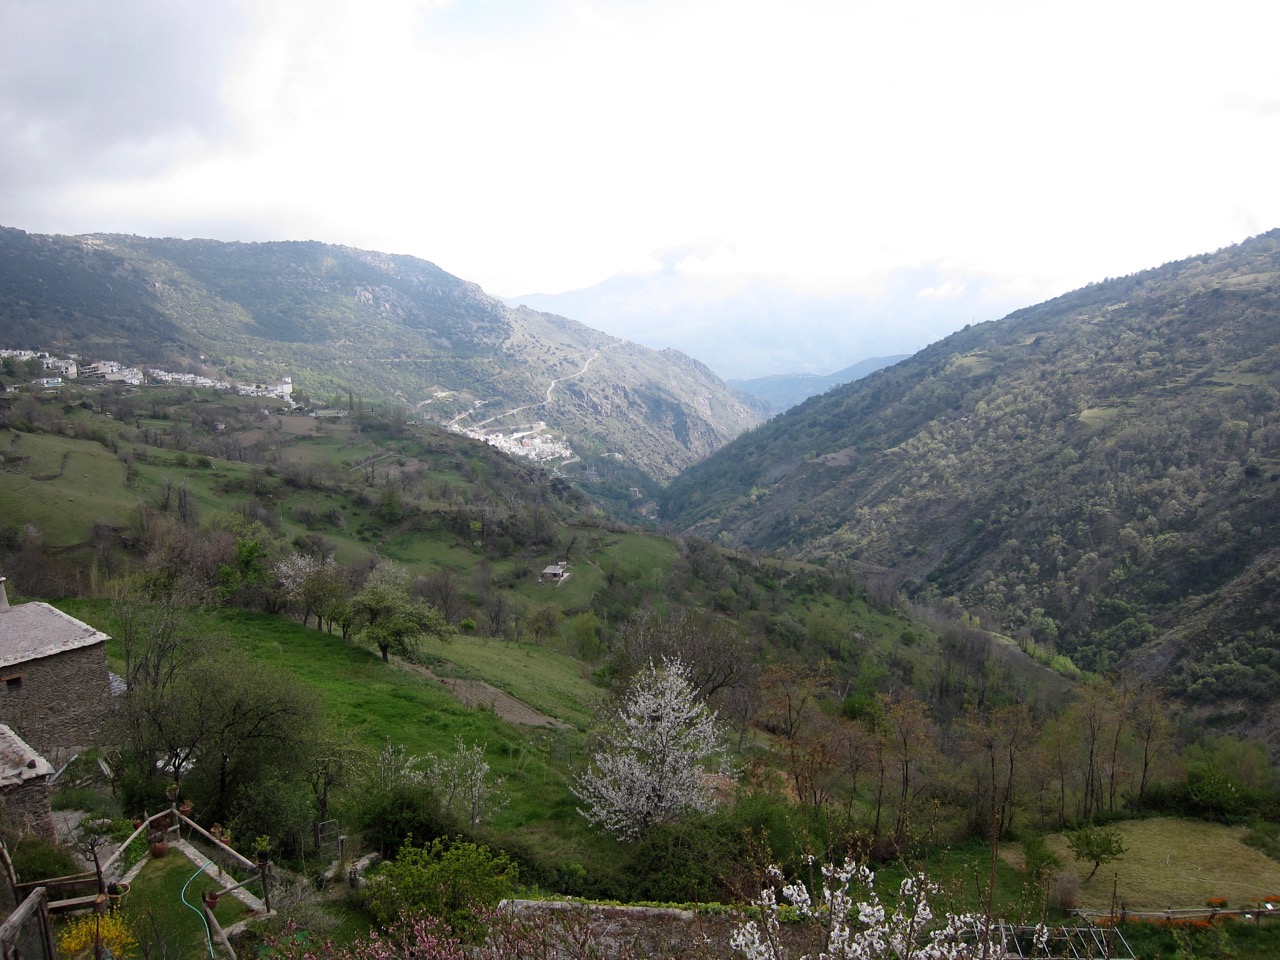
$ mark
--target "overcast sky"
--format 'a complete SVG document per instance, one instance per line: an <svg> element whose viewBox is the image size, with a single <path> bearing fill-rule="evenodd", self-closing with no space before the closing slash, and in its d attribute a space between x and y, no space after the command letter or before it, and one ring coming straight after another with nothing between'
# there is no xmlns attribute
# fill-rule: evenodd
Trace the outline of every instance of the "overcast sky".
<svg viewBox="0 0 1280 960"><path fill-rule="evenodd" d="M931 265L986 277L992 296L1036 301L1077 286L1230 244L1280 225L1280 5L1273 0L1200 2L899 0L427 0L3 0L0 17L0 223L34 232L114 232L237 240L314 239L423 257L499 296L565 291L668 264L689 275L757 276L820 294L852 289L887 270ZM922 293L945 299L946 284Z"/></svg>

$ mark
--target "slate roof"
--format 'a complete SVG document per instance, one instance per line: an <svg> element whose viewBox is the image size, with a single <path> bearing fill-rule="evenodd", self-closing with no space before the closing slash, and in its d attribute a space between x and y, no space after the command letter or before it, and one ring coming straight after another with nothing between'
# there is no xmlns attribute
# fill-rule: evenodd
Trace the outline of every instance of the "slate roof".
<svg viewBox="0 0 1280 960"><path fill-rule="evenodd" d="M40 755L7 726L0 723L0 787L7 788L20 785L24 781L43 776L49 776L54 772L51 764Z"/></svg>
<svg viewBox="0 0 1280 960"><path fill-rule="evenodd" d="M0 668L30 661L89 646L107 640L107 635L43 602L28 602L0 610Z"/></svg>

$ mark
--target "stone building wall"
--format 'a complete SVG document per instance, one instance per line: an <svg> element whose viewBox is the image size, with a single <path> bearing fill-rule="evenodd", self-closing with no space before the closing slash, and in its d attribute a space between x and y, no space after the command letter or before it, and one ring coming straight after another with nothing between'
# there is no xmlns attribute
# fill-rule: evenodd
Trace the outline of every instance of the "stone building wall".
<svg viewBox="0 0 1280 960"><path fill-rule="evenodd" d="M105 641L0 668L0 722L12 727L29 744L46 757L55 758L76 748L104 743L112 704Z"/></svg>
<svg viewBox="0 0 1280 960"><path fill-rule="evenodd" d="M8 828L36 834L52 841L57 838L51 811L50 790L47 775L16 784L4 786L0 791L0 816Z"/></svg>

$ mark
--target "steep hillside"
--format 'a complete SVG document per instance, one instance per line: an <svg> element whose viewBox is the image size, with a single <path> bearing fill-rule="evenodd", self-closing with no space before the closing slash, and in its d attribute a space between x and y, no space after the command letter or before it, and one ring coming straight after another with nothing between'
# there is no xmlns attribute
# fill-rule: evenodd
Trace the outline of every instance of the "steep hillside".
<svg viewBox="0 0 1280 960"><path fill-rule="evenodd" d="M506 433L535 429L539 421L560 438L569 437L576 455L622 462L654 480L665 480L761 419L766 407L758 400L732 391L702 365L676 353L654 351L613 338L566 319L508 306L423 260L315 243L229 243L115 236L49 237L0 228L0 346L62 349L87 356L205 371L241 381L292 376L298 390L323 399L352 393L371 400L393 400L437 422Z"/></svg>
<svg viewBox="0 0 1280 960"><path fill-rule="evenodd" d="M1274 587L1280 564L1280 230L1231 248L1091 287L958 333L894 367L809 401L749 433L681 476L667 491L663 516L675 526L733 543L810 558L832 557L917 595L952 596L1025 642L1054 645L1085 667L1102 670L1123 664L1164 678L1176 693L1212 715L1259 729L1280 698L1280 645L1273 627L1280 605Z"/></svg>

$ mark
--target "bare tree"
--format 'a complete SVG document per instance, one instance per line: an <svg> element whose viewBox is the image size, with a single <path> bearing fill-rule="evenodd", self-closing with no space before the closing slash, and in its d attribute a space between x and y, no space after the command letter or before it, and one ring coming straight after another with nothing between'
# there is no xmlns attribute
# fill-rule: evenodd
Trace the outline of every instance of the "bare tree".
<svg viewBox="0 0 1280 960"><path fill-rule="evenodd" d="M622 629L615 651L615 667L620 676L629 677L650 662L668 658L678 659L685 665L700 696L709 699L722 690L739 687L754 681L756 674L754 659L748 655L745 643L735 624L724 619L689 610L679 610L663 615L648 608L637 613Z"/></svg>

